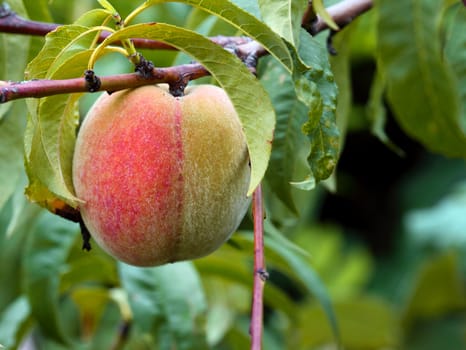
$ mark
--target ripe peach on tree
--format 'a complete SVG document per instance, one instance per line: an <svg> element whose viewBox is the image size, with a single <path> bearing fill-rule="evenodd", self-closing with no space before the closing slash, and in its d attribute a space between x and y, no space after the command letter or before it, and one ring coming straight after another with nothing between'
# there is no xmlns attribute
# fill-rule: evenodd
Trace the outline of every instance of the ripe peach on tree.
<svg viewBox="0 0 466 350"><path fill-rule="evenodd" d="M80 206L81 215L93 238L109 253L121 260L134 265L148 266L201 257L213 251L226 241L239 224L248 208L249 200L247 193L250 177L249 158L245 139L239 119L228 97L222 89L212 85L203 85L186 88L184 97L173 97L166 89L155 86L148 86L102 95L89 112L78 134L73 163L73 178L76 194L84 203Z"/></svg>

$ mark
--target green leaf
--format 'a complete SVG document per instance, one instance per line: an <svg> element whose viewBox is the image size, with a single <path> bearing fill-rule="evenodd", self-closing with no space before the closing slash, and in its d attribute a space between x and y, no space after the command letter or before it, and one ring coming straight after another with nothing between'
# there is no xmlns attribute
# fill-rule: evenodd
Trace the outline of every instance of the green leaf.
<svg viewBox="0 0 466 350"><path fill-rule="evenodd" d="M26 111L24 102L19 101L10 103L10 109L6 117L0 120L0 164L3 164L0 168L0 210L14 191L24 169L23 165L24 159L23 152L22 139L24 130Z"/></svg>
<svg viewBox="0 0 466 350"><path fill-rule="evenodd" d="M424 146L432 151L448 156L466 157L466 138L464 134L465 120L460 120L461 104L453 72L445 62L441 54L440 35L438 26L443 7L441 1L434 1L413 0L411 1L378 1L376 8L378 12L378 62L387 83L388 100L402 128L412 137L420 141Z"/></svg>
<svg viewBox="0 0 466 350"><path fill-rule="evenodd" d="M348 121L352 106L351 71L351 56L352 52L351 48L352 40L354 36L355 28L354 26L348 26L338 33L333 39L333 45L338 54L329 57L331 68L335 78L335 82L338 88L338 94L336 114L337 125L341 133L341 144L343 144L344 136L346 132Z"/></svg>
<svg viewBox="0 0 466 350"><path fill-rule="evenodd" d="M7 10L10 10L16 14L20 16L27 16L27 14L24 2L23 0L9 0L9 1L2 4Z"/></svg>
<svg viewBox="0 0 466 350"><path fill-rule="evenodd" d="M118 13L109 1L105 0L98 0L99 4L107 11L113 15L117 15Z"/></svg>
<svg viewBox="0 0 466 350"><path fill-rule="evenodd" d="M277 196L292 212L297 213L297 209L293 199L291 182L299 182L301 174L297 174L298 168L305 168L308 174L311 171L307 162L307 158L310 147L310 143L307 137L303 133L301 128L307 119L307 108L302 102L298 100L295 92L291 78L285 69L275 61L268 60L261 78L261 82L271 98L277 117L277 121L274 134L273 147L269 165L266 174L266 179L269 184L271 189Z"/></svg>
<svg viewBox="0 0 466 350"><path fill-rule="evenodd" d="M386 110L384 97L385 95L386 81L379 68L377 69L372 83L369 95L369 100L367 104L366 111L368 118L371 123L371 131L378 139L389 147L393 151L400 156L404 156L404 151L401 149L389 139L385 131L386 119Z"/></svg>
<svg viewBox="0 0 466 350"><path fill-rule="evenodd" d="M465 342L464 331L466 323L466 316L464 312L459 313L418 323L414 331L409 333L409 335L404 339L403 344L405 349L416 350L427 350L450 349L463 349L465 346Z"/></svg>
<svg viewBox="0 0 466 350"><path fill-rule="evenodd" d="M444 9L452 6L455 5L461 6L461 4L457 4L459 3L455 0L443 0L440 2L444 5L443 6Z"/></svg>
<svg viewBox="0 0 466 350"><path fill-rule="evenodd" d="M103 25L113 17L105 10L103 9L93 9L87 12L86 12L79 17L74 23L74 25L84 26L89 28L95 26Z"/></svg>
<svg viewBox="0 0 466 350"><path fill-rule="evenodd" d="M299 255L273 240L272 238L266 241L266 246L271 249L283 259L286 263L288 265L286 270L288 273L292 271L292 275L296 280L300 280L306 288L318 301L323 310L326 315L335 338L338 342L340 336L339 333L339 329L337 319L328 292L327 292L324 284L316 273Z"/></svg>
<svg viewBox="0 0 466 350"><path fill-rule="evenodd" d="M206 325L206 329L208 344L212 347L220 342L225 336L229 329L233 327L239 315L246 313L250 310L250 288L227 279L220 276L211 276L203 275L202 281L208 301L208 307Z"/></svg>
<svg viewBox="0 0 466 350"><path fill-rule="evenodd" d="M55 30L47 35L45 43L41 50L33 60L27 66L25 75L29 79L63 79L57 71L65 66L73 68L73 66L66 62L75 55L92 48L95 43L96 38L100 33L101 29L98 27L108 21L111 16L108 12L102 9L95 9L87 12L77 19L74 24L60 26ZM81 71L78 77L84 73Z"/></svg>
<svg viewBox="0 0 466 350"><path fill-rule="evenodd" d="M65 330L70 325L71 321L62 319L60 307L60 296L59 292L60 276L63 272L67 255L79 231L75 224L48 213L45 211L34 234L30 235L25 249L24 270L24 289L31 307L31 311L43 334L60 343L69 343L69 336Z"/></svg>
<svg viewBox="0 0 466 350"><path fill-rule="evenodd" d="M206 309L206 303L200 279L192 264L188 262L175 263L152 268L146 268L142 269L121 263L119 265L122 283L127 293L134 316L134 321L137 326L146 333L154 336L161 349L175 348L180 349L194 349L205 348L205 336L203 330L203 321Z"/></svg>
<svg viewBox="0 0 466 350"><path fill-rule="evenodd" d="M46 41L42 49L38 54L28 65L25 72L25 77L28 79L49 79L54 75L55 67L59 67L67 58L78 52L88 49L94 37L90 35L82 35L88 31L87 27L72 25L60 26L54 31L50 33L46 36Z"/></svg>
<svg viewBox="0 0 466 350"><path fill-rule="evenodd" d="M463 36L466 31L466 7L458 4L454 13L449 30L449 35L446 42L444 53L456 79L456 88L459 96L461 107L461 117L462 125L466 127L466 38Z"/></svg>
<svg viewBox="0 0 466 350"><path fill-rule="evenodd" d="M331 175L336 165L339 153L340 134L336 122L337 88L330 65L326 48L302 29L299 50L299 57L295 57L296 68L293 74L293 78L298 99L308 107L308 120L303 126L303 132L308 136L311 143L311 147L308 159L311 171L304 185L323 180Z"/></svg>
<svg viewBox="0 0 466 350"><path fill-rule="evenodd" d="M0 80L0 88L4 80L5 81L21 81L23 78L23 69L26 64L27 54L29 47L29 40L23 36L7 34L0 34L0 41L1 45L0 54ZM12 103L6 103L4 104L0 104L0 122L4 116L12 107Z"/></svg>
<svg viewBox="0 0 466 350"><path fill-rule="evenodd" d="M14 192L10 199L11 212L9 217L9 221L7 225L5 225L5 236L8 240L15 234L21 233L25 225L31 225L40 213L40 208L37 206L30 203L24 195L24 186L26 180L24 174L22 174Z"/></svg>
<svg viewBox="0 0 466 350"><path fill-rule="evenodd" d="M459 265L459 260L457 256L451 253L444 253L425 262L421 269L415 285L406 302L405 310L403 310L402 321L404 325L408 327L417 320L422 319L439 317L448 313L457 311L459 312L464 311L466 304L466 297L464 291L464 285Z"/></svg>
<svg viewBox="0 0 466 350"><path fill-rule="evenodd" d="M8 305L8 306L0 315L0 344L1 344L0 348L4 347L8 348L13 347L19 343L21 331L23 326L28 320L30 314L30 310L29 305L27 300L23 295Z"/></svg>
<svg viewBox="0 0 466 350"><path fill-rule="evenodd" d="M10 33L0 34L0 88L3 81L21 81L23 78L23 69L27 62L28 52L30 44L30 40L27 36L21 35L14 35ZM22 1L14 0L8 2L8 6L16 13L25 16L25 10ZM0 121L12 106L12 103L7 103L5 104L0 104Z"/></svg>
<svg viewBox="0 0 466 350"><path fill-rule="evenodd" d="M263 21L278 34L294 46L298 46L300 34L301 24L300 18L302 18L308 4L308 0L301 0L297 1L293 0L277 1L263 0L259 0L259 4Z"/></svg>
<svg viewBox="0 0 466 350"><path fill-rule="evenodd" d="M64 200L73 207L77 207L78 199L74 196L71 175L72 158L74 147L76 126L79 118L77 111L77 101L81 95L75 94L73 95L57 95L41 99L38 110L38 122L31 141L31 152L27 157L29 173L28 174L33 184L36 177L39 183L43 184L47 189L60 198ZM31 200L40 204L49 199L49 194L44 197L42 192L33 187L29 187L26 192Z"/></svg>
<svg viewBox="0 0 466 350"><path fill-rule="evenodd" d="M319 303L327 317L334 336L339 340L339 332L336 318L329 295L324 284L314 270L301 256L297 254L295 250L284 244L279 240L275 240L273 236L269 236L265 243L265 255L267 258L267 265L279 270L293 280L298 282L302 285L304 289L315 297ZM253 239L252 235L236 234L234 238L236 244L247 251L253 251Z"/></svg>
<svg viewBox="0 0 466 350"><path fill-rule="evenodd" d="M257 41L273 56L278 60L291 72L293 64L290 54L283 40L271 29L257 18L231 2L227 0L148 0L151 5L172 1L182 2L200 8L205 11L219 17L239 29L246 35Z"/></svg>
<svg viewBox="0 0 466 350"><path fill-rule="evenodd" d="M259 19L261 19L261 12L258 4L257 1L245 0L231 0L232 3Z"/></svg>
<svg viewBox="0 0 466 350"><path fill-rule="evenodd" d="M73 288L74 285L87 284L92 283L93 285L106 286L119 286L119 280L116 260L105 252L96 244L92 244L92 252L89 254L83 254L82 245L82 236L77 236L67 260L67 270L62 276L60 283L60 291L65 292Z"/></svg>
<svg viewBox="0 0 466 350"><path fill-rule="evenodd" d="M81 324L85 324L87 332L94 334L101 321L106 308L107 308L108 304L112 302L111 297L111 292L108 288L95 286L73 286L75 287L67 291L70 295L70 299L74 302L79 311L79 316L81 320Z"/></svg>
<svg viewBox="0 0 466 350"><path fill-rule="evenodd" d="M196 267L201 273L203 275L217 275L229 280L234 281L238 284L242 284L249 287L252 287L252 277L250 267L244 255L240 252L227 245L222 247L219 251L204 258L196 260L194 263ZM235 238L233 242L236 242Z"/></svg>
<svg viewBox="0 0 466 350"><path fill-rule="evenodd" d="M274 225L270 219L264 219L264 229L266 236L271 236L278 243L282 245L288 249L303 257L310 257L309 252L301 246L290 240L278 229Z"/></svg>
<svg viewBox="0 0 466 350"><path fill-rule="evenodd" d="M227 36L236 36L241 35L241 32L236 28L232 26L228 23L217 17L205 12L199 8L190 8L190 12L182 26L182 27L196 32L205 36L215 36L220 33ZM178 53L176 58L172 63L172 65L177 65L189 63L191 61L190 57L183 53ZM207 82L206 78L193 82L196 83L203 80L203 84ZM215 79L210 79L213 84ZM179 4L169 4L172 5L181 5Z"/></svg>
<svg viewBox="0 0 466 350"><path fill-rule="evenodd" d="M125 330L128 325L124 319L122 321L122 310L119 300L115 300L114 296L116 290L114 289L109 292L113 299L111 303L107 302L97 325L95 331L92 335L92 343L89 347L89 349L118 349L122 344L126 343L128 349L133 349L130 342L131 338L135 338L130 336L129 340L123 336L122 330ZM122 301L121 303L125 303L127 301Z"/></svg>
<svg viewBox="0 0 466 350"><path fill-rule="evenodd" d="M253 248L250 241L245 242L241 239L242 235L236 235L233 240L234 244L239 243L243 249L239 250L235 247L227 244L222 247L219 251L204 258L196 260L194 264L204 278L214 278L219 279L224 283L232 283L243 286L250 290L252 289L253 277L253 272L251 262ZM270 283L264 291L264 304L275 310L279 310L285 313L292 319L295 314L295 308L289 296L283 291ZM283 239L279 242L283 245ZM236 310L239 312L245 311L243 310ZM239 236L239 240L235 239Z"/></svg>
<svg viewBox="0 0 466 350"><path fill-rule="evenodd" d="M445 194L442 190L443 196L434 206L412 210L406 213L404 220L405 224L410 236L415 243L427 246L435 246L444 249L451 247L462 247L466 252L466 233L463 229L466 225L466 218L464 215L464 208L466 204L466 183L463 182L453 188L453 191Z"/></svg>
<svg viewBox="0 0 466 350"><path fill-rule="evenodd" d="M39 99L28 100L29 117L24 142L24 148L26 152L26 168L29 179L29 185L26 191L29 199L53 211L53 204L57 197L73 207L77 207L78 201L74 194L71 176L72 158L74 148L76 129L79 118L77 104L81 94L62 94ZM62 26L47 35L45 44L39 53L29 64L26 70L26 76L30 79L63 79L81 77L87 66L98 30L90 28L83 25L98 25L104 22L109 18L109 14L102 10L95 10L85 14L77 20L78 24Z"/></svg>
<svg viewBox="0 0 466 350"><path fill-rule="evenodd" d="M355 245L347 246L345 240L342 230L337 227L325 226L320 226L308 227L304 226L293 233L293 242L304 250L308 251L310 256L307 257L303 256L321 276L326 287L333 300L351 299L359 295L364 289L371 277L373 269L373 262L370 253L362 246Z"/></svg>
<svg viewBox="0 0 466 350"><path fill-rule="evenodd" d="M30 183L26 191L30 200L36 202L45 207L49 207L57 197L74 207L78 204L79 200L75 197L72 182L72 160L76 135L76 129L79 118L77 104L82 94L63 94L42 98L38 101L34 101L29 105L30 111L27 130L25 134L26 167ZM57 79L75 78L83 74L93 50L78 51L61 63L48 78Z"/></svg>
<svg viewBox="0 0 466 350"><path fill-rule="evenodd" d="M35 1L23 1L24 5L27 9L28 17L34 20L39 21L52 22L53 20L48 7L49 1L47 0L39 0Z"/></svg>
<svg viewBox="0 0 466 350"><path fill-rule="evenodd" d="M183 25L183 28L192 30L198 33L202 34L206 36L214 36L219 34L217 33L222 33L222 35L227 35L236 36L241 34L238 29L232 26L228 23L217 17L205 12L198 8L192 8L190 14Z"/></svg>
<svg viewBox="0 0 466 350"><path fill-rule="evenodd" d="M341 344L343 349L367 349L400 348L401 342L401 331L398 320L392 306L385 301L368 296L364 296L335 302L335 309L341 332ZM306 332L292 332L289 338L289 348L297 348L292 344L299 344L300 347L310 349L322 347L325 344L332 342L332 335L331 330L326 321L326 317L318 305L312 304L311 305L301 308L299 316L300 320L299 326L295 327L299 330L305 328Z"/></svg>
<svg viewBox="0 0 466 350"><path fill-rule="evenodd" d="M102 43L103 47L113 42L134 37L156 39L169 44L192 56L202 64L212 75L229 96L238 114L243 126L248 146L251 163L251 180L249 190L249 195L261 181L267 168L271 150L275 118L273 107L267 94L258 81L238 58L212 42L208 39L194 32L170 25L159 23L139 24L127 27L111 35Z"/></svg>
<svg viewBox="0 0 466 350"><path fill-rule="evenodd" d="M17 185L15 192L0 211L0 308L2 311L9 303L14 301L22 292L21 278L22 274L23 260L26 240L36 225L37 219L41 211L39 207L28 202L24 196L24 184L21 180Z"/></svg>
<svg viewBox="0 0 466 350"><path fill-rule="evenodd" d="M368 118L372 125L371 126L372 133L380 140L385 143L389 142L388 136L386 134L384 129L386 122L386 109L384 105L383 100L385 90L386 82L382 74L378 68L373 79L370 91L368 104L367 105L367 112Z"/></svg>

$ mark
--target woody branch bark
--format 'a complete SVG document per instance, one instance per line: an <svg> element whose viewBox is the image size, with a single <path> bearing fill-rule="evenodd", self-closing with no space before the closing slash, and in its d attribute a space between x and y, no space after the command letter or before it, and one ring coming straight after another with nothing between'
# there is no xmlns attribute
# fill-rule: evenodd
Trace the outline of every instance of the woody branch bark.
<svg viewBox="0 0 466 350"><path fill-rule="evenodd" d="M108 76L100 78L99 89L92 88L86 80L81 77L79 78L59 80L33 80L25 82L20 82L0 83L0 103L22 98L36 98L60 94L85 92L104 91L112 92L132 87L136 87L150 84L165 83L176 83L187 80L193 80L208 74L208 72L201 64L188 64L164 68L153 68L149 77L145 77L138 73L120 74Z"/></svg>
<svg viewBox="0 0 466 350"><path fill-rule="evenodd" d="M373 4L373 0L345 0L327 8L327 11L337 25L343 27L360 15L365 12L372 8ZM303 19L303 27L307 28L311 35L314 35L324 30L329 28L328 24L318 15L312 23L305 23L306 14Z"/></svg>
<svg viewBox="0 0 466 350"><path fill-rule="evenodd" d="M44 36L50 32L58 28L60 24L28 20L21 17L9 9L5 4L0 4L0 32L6 33L27 35L34 36ZM165 43L159 41L146 39L135 38L133 41L134 46L141 49L152 49L175 50L177 49ZM250 39L243 37L214 36L209 39L221 46L234 45L240 45L246 43ZM111 33L104 31L100 35L98 41L101 42L107 38Z"/></svg>
<svg viewBox="0 0 466 350"><path fill-rule="evenodd" d="M84 79L80 78L61 80L37 80L22 82L0 82L0 104L17 99L31 97L39 98L56 94L101 91L113 91L162 82L175 84L182 81L196 79L210 73L198 64L190 64L175 67L163 68L153 68L149 74L142 75L138 73L114 75L100 78L100 83L98 89L89 86ZM29 35L42 36L57 28L58 24L47 23L27 20L18 16L4 5L0 5L0 32ZM235 54L243 60L253 73L255 73L255 65L260 57L267 54L266 50L256 42L244 37L232 37L218 36L210 38L213 42L224 47L233 47ZM372 7L372 0L346 0L328 8L327 11L337 24L345 25L354 18ZM137 38L132 40L136 47L154 49L174 49L173 47L158 41ZM303 20L303 25L314 35L328 28L327 24L318 16L307 23ZM98 40L104 40L110 33L103 32Z"/></svg>

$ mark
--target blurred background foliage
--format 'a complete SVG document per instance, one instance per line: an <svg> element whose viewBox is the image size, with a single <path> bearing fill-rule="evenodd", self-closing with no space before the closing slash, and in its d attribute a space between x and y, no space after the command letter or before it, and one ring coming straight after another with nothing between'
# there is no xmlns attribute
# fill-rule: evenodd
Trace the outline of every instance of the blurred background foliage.
<svg viewBox="0 0 466 350"><path fill-rule="evenodd" d="M466 166L463 160L453 159L432 153L402 130L384 96L384 85L377 69L377 12L371 11L358 19L333 38L337 54L331 61L340 91L338 117L343 143L338 169L332 178L310 192L291 190L295 209L281 201L269 187L271 174L264 183L267 213L266 260L270 275L265 291L265 322L264 349L337 349L328 315L330 298L335 314L343 347L350 350L395 349L466 349ZM94 244L91 253L82 252L78 227L27 202L23 194L25 184L24 171L19 164L13 176L15 190L0 198L0 344L9 349L219 349L248 349L253 250L250 215L246 218L237 234L217 252L203 259L154 268L136 268L116 262ZM140 16L139 21L163 21L194 29L206 35L237 35L236 31L223 22L181 4L172 3L155 6ZM70 24L90 8L98 7L96 1L38 0L24 1L25 15L36 20ZM19 103L10 108L16 109L0 122L1 152L17 157L21 155L24 107ZM131 67L123 57L110 55L99 60L96 71L100 75L130 71ZM188 57L172 52L147 51L142 53L161 67L189 61ZM270 58L263 58L260 64L259 75L272 96L275 92L271 80L277 74ZM112 0L124 18L135 6L135 1ZM32 38L28 57L33 57L43 43L43 38ZM81 101L81 115L85 113L97 95L87 94ZM13 40L2 33L1 38L6 43ZM10 1L11 7L19 6L20 1ZM300 174L300 164L295 164L296 174ZM12 170L2 163L3 172Z"/></svg>

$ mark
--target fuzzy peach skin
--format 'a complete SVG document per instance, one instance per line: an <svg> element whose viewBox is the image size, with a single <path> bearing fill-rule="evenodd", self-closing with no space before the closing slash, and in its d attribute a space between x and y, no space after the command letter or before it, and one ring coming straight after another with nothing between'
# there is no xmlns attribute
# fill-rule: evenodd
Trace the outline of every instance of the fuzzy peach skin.
<svg viewBox="0 0 466 350"><path fill-rule="evenodd" d="M244 135L237 115L226 93L220 88L210 85L187 87L184 97L173 97L166 89L156 86L148 86L102 95L88 113L78 133L73 162L73 181L76 194L83 202L80 209L84 222L96 242L111 255L129 264L140 266L154 266L166 263L198 258L211 253L224 243L237 228L247 210L250 200L246 195L250 178L249 158Z"/></svg>

